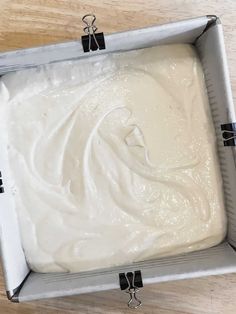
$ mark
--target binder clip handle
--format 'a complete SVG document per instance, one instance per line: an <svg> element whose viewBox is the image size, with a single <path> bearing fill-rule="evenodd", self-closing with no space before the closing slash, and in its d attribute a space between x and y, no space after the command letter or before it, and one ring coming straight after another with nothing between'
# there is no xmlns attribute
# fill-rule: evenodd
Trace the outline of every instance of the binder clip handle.
<svg viewBox="0 0 236 314"><path fill-rule="evenodd" d="M91 35L95 33L97 30L97 28L95 24L94 24L96 20L96 16L93 14L87 14L83 16L82 20L86 25L83 30L85 30L83 31L89 35L90 33Z"/></svg>

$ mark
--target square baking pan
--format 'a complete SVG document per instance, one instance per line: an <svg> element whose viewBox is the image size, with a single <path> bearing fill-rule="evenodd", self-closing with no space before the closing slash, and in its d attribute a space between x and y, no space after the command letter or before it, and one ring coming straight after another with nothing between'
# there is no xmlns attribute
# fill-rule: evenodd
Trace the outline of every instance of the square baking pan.
<svg viewBox="0 0 236 314"><path fill-rule="evenodd" d="M131 265L71 274L66 273L53 273L43 274L30 271L27 265L20 241L19 229L13 202L10 191L11 185L6 160L6 151L1 148L0 161L1 180L0 207L0 233L1 255L7 295L11 301L16 302L63 296L113 289L126 289L123 280L128 280L127 274L133 274L133 278L139 280L137 286L166 281L234 272L236 271L236 215L236 123L235 109L233 104L223 37L222 26L218 17L210 15L177 22L135 30L107 35L99 34L98 40L104 40L104 49L87 52L88 46L84 50L84 44L88 38L76 41L8 52L0 53L0 75L25 68L62 61L83 58L85 63L87 58L95 55L120 51L125 51L165 44L184 43L193 44L197 50L203 67L212 116L214 122L220 166L223 182L225 205L228 221L227 237L224 242L212 248L171 257L135 263Z"/></svg>

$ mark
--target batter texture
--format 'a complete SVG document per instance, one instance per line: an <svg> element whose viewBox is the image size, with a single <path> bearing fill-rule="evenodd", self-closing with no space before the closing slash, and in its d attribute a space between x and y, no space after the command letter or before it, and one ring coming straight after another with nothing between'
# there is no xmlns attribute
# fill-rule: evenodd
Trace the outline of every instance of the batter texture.
<svg viewBox="0 0 236 314"><path fill-rule="evenodd" d="M215 138L201 65L193 47L189 45L168 45L127 52L104 55L75 61L59 63L11 73L2 77L0 89L1 141L7 148L7 156L12 184L11 193L19 219L23 248L30 268L38 272L76 272L125 264L207 248L215 245L222 241L225 235L226 225L220 174L215 145Z"/></svg>

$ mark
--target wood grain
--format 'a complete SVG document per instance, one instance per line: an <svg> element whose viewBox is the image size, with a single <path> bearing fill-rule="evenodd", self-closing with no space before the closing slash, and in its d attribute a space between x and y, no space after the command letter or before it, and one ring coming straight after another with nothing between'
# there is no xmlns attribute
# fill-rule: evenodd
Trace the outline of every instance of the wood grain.
<svg viewBox="0 0 236 314"><path fill-rule="evenodd" d="M226 48L228 59L231 79L234 95L236 90L236 0L227 0L223 1L217 0L132 0L128 1L120 0L102 0L0 0L0 51L4 51L58 42L80 38L82 31L81 17L87 13L95 13L97 17L97 24L100 30L108 33L147 26L209 14L214 14L220 17L224 28ZM236 314L236 274L218 276L146 286L141 293L144 306L136 312L150 314L154 313L161 314ZM50 314L55 313L95 313L124 314L134 312L126 308L127 295L118 291L102 292L72 297L17 304L10 303L5 297L2 274L0 280L0 314L17 313L21 314L36 313Z"/></svg>

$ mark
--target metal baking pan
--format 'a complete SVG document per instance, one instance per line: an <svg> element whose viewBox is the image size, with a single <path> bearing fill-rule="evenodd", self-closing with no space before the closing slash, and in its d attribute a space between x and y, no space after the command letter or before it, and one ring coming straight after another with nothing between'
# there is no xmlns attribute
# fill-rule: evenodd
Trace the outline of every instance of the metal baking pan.
<svg viewBox="0 0 236 314"><path fill-rule="evenodd" d="M162 25L107 35L102 33L96 38L84 38L80 41L76 41L8 52L0 53L0 75L25 68L67 60L73 60L83 58L84 62L93 55L144 48L162 44L185 43L190 43L195 46L199 54L203 67L217 140L218 152L223 180L225 203L228 219L228 231L226 241L215 247L178 256L136 263L125 266L73 274L50 273L46 274L35 273L29 270L21 246L19 232L15 210L11 199L10 188L4 150L0 153L0 168L2 179L1 190L5 192L0 194L0 221L1 231L0 236L1 252L7 295L11 301L16 302L78 294L111 289L120 289L122 280L127 280L127 273L135 275L140 272L142 285L166 281L210 275L228 273L236 271L236 217L236 181L235 124L236 118L233 104L224 45L222 26L218 17L210 15ZM100 42L104 40L102 49L92 50L96 39ZM94 36L88 31L87 36Z"/></svg>

